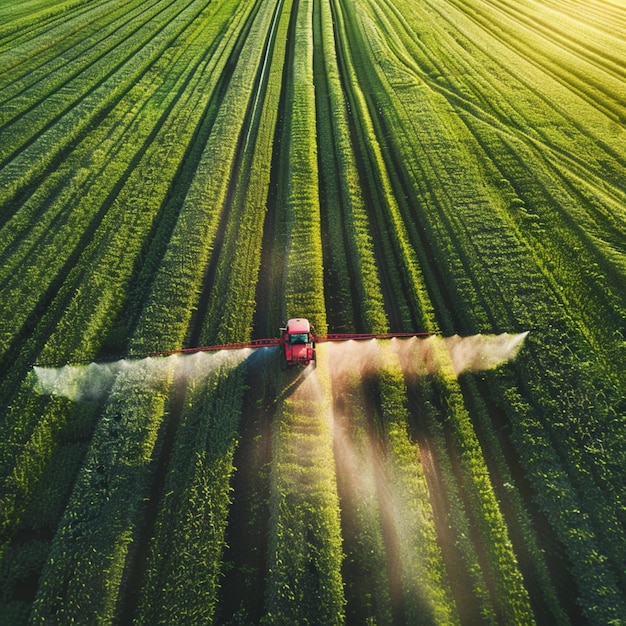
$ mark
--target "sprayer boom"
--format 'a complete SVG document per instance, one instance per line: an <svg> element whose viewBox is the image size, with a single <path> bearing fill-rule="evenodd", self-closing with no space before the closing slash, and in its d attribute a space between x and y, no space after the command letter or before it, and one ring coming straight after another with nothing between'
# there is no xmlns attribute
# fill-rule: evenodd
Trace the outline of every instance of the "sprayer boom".
<svg viewBox="0 0 626 626"><path fill-rule="evenodd" d="M378 333L342 334L330 334L323 336L318 336L314 338L317 343L357 340L386 339L418 337L425 336L429 336L433 333L425 332L415 332L411 333L400 332L396 333Z"/></svg>
<svg viewBox="0 0 626 626"><path fill-rule="evenodd" d="M281 338L266 338L262 339L258 339L247 342L241 342L208 346L193 347L150 353L148 356L152 357L165 356L176 354L191 354L199 352L208 352L226 350L244 349L249 348L251 349L265 347L279 346L282 342Z"/></svg>
<svg viewBox="0 0 626 626"><path fill-rule="evenodd" d="M175 354L186 354L199 352L241 349L250 349L277 346L281 346L281 357L283 368L296 364L306 365L315 360L315 343L381 339L404 338L426 336L432 334L427 332L405 333L355 333L351 334L337 333L322 335L313 334L310 323L306 318L292 318L287 322L286 326L280 329L281 337L260 339L243 342L174 350L149 354L152 356L165 356Z"/></svg>

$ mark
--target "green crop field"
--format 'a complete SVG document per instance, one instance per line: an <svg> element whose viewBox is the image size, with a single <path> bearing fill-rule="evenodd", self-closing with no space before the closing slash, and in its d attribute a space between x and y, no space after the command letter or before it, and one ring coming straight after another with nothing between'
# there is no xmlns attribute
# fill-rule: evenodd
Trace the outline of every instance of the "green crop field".
<svg viewBox="0 0 626 626"><path fill-rule="evenodd" d="M595 624L626 624L626 6L619 0L0 0L0 624ZM274 337L290 317L307 317L318 333L426 332L431 337L318 344L316 366L282 368L279 346L156 357L156 352Z"/></svg>

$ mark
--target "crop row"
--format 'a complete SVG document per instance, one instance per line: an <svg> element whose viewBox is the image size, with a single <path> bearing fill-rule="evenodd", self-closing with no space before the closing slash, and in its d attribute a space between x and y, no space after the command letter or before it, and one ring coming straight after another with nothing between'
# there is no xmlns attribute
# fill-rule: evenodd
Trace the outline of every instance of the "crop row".
<svg viewBox="0 0 626 626"><path fill-rule="evenodd" d="M67 17L67 13L72 11L79 12L82 5L89 4L88 0L70 0L51 3L41 1L23 6L18 6L9 2L2 3L2 28L0 32L3 41L11 42L15 38L19 39L20 37L29 38L49 29L52 25Z"/></svg>
<svg viewBox="0 0 626 626"><path fill-rule="evenodd" d="M121 297L133 268L132 245L139 254L142 247L142 239L149 230L150 222L145 222L142 230L131 219L127 238L121 228L125 221L116 224L117 237L103 236L94 240L91 250L101 254L94 257L94 275L102 272L102 280L94 281L101 291L82 303L79 294L72 299L72 285L79 284L83 275L78 265L76 282L63 285L69 290L70 298L59 298L58 313L49 313L52 323L59 320L53 316L60 314L61 323L64 316L78 311L79 317L73 317L73 332L67 336L58 332L57 358L73 354L79 359L89 358L96 350L122 301ZM123 208L124 193L128 193L128 199L144 197L147 181L153 181L151 201L146 199L147 205L158 207L166 200L167 180L163 180L161 167L168 162L172 172L176 172L187 146L179 141L181 136L193 137L193 115L197 121L210 97L210 90L206 90L206 78L213 76L215 85L228 57L228 47L234 45L234 37L223 36L215 50L220 53L220 46L226 46L219 55L211 56L204 45L195 47L199 55L196 64L190 67L197 72L187 77L182 73L179 78L179 89L172 94L185 94L173 107L165 100L165 111L171 114L161 129L166 131L161 140L148 147L133 176L129 177L129 185L121 190L118 205ZM12 434L4 440L5 444L22 448L15 465L6 471L18 508L7 512L6 523L13 527L20 522L22 509L30 500L34 488L47 466L71 410L65 401L46 401L28 392L28 380L9 415L19 416L18 420L5 422L4 426L10 428ZM241 16L245 17L246 11L233 11L233 3L223 3L214 14L215 4L203 15L203 19L190 32L190 43L202 34L224 35L226 26L234 34L239 33ZM163 413L164 396L154 406L147 402L141 411L145 417L146 431L127 433L131 442L146 437L147 455L154 442L160 417ZM124 543L128 537L128 527L115 526L117 534L102 540L111 542L109 550L121 552L118 556L123 559L116 567L118 579L123 565ZM104 420L99 423L97 438L109 439L106 448L115 450L119 433L114 429L108 430L110 423L115 424L116 418ZM85 473L102 472L116 474L116 460L110 465L100 463L97 456L87 463L82 475L87 494L89 490ZM53 597L58 586L51 585L50 595L43 594L38 603L38 611L44 615L55 611ZM82 496L78 493L66 516L80 515ZM54 549L66 553L70 534L57 540ZM100 331L94 334L94 344L82 344L83 334L89 333L89 327ZM127 212L121 214L151 220L152 216L145 211ZM113 584L110 605L106 610L110 612L114 609L116 588ZM140 412L140 406L134 407L131 393L130 406L125 409L132 414ZM197 91L192 88L187 91L181 87L203 84L203 90ZM64 309L68 301L81 306L71 307L68 314ZM125 265L110 261L111 255L125 261ZM106 410L116 415L124 411L114 407ZM88 572L94 563L81 561ZM132 519L133 507L129 506L127 522ZM59 584L63 584L64 577L53 578ZM123 250L113 247L116 241L122 246ZM103 559L111 553L102 549ZM113 221L114 216L112 212L105 217ZM57 567L63 567L63 562L57 561ZM24 448L20 441L29 441ZM130 385L122 380L119 385ZM80 604L80 593L75 600ZM57 576L51 567L51 576ZM181 68L189 62L187 58ZM135 399L139 406L142 401Z"/></svg>
<svg viewBox="0 0 626 626"><path fill-rule="evenodd" d="M326 240L325 251L331 250L325 273L332 272L331 287L327 294L327 307L332 311L332 302L340 293L343 301L354 300L349 310L345 312L347 328L354 330L361 328L370 332L387 332L383 298L369 222L362 193L362 187L351 139L347 104L341 86L331 5L326 3L316 3L313 30L317 41L314 65L317 98L316 103L320 165L322 219L327 221L324 231ZM341 322L337 324L339 312L334 312L334 329L341 330Z"/></svg>
<svg viewBox="0 0 626 626"><path fill-rule="evenodd" d="M616 475L612 469L622 444L620 438L604 454L602 474L596 470L601 451L591 452L578 417L579 411L587 416L585 429L613 428L614 420L611 405L616 399L618 372L598 359L593 385L606 399L596 403L592 413L585 399L585 390L574 382L587 369L570 350L576 350L592 360L598 346L591 337L604 331L597 322L576 317L583 308L576 304L566 313L554 283L555 277L568 290L579 284L573 267L548 276L529 252L527 241L533 240L526 227L511 228L511 216L494 186L481 198L477 191L481 187L476 178L478 172L462 165L471 162L467 146L480 155L475 139L458 123L451 109L441 105L439 98L429 93L417 103L393 83L395 77L382 62L376 80L383 84L378 93L385 95L384 107L405 131L394 135L395 144L418 198L423 198L423 206L439 206L438 211L413 210L413 219L419 220L439 249L437 261L450 268L453 283L459 286L464 308L482 328L494 319L515 324L538 325L544 328L541 340L524 363L524 380L531 381L534 410L542 415L541 435L534 430L532 439L546 438L542 449L558 451L562 472L569 475L570 487L561 482L560 497L576 509L585 508L595 529L592 534L573 531L581 526L570 516L571 531L565 531L567 517L559 504L559 512L542 495L542 503L575 561L580 561L585 549L597 553L596 539L604 546L606 567L600 566L595 573L587 571L580 586L586 610L600 620L612 614L622 601L613 582L618 562L611 559L620 549L610 528L619 527L617 510L621 500L615 496ZM518 450L534 477L541 473L541 462L517 439ZM600 297L587 299L587 305L595 308L594 319L613 315ZM399 53L389 54L382 43L390 39L370 32L370 38L380 54L392 60ZM545 210L541 218L550 227L555 223L554 212L546 209L554 200L544 194ZM569 374L551 382L551 372L560 371L554 364L567 362ZM540 166L522 177L518 171L515 183L545 173L545 166ZM556 432L556 424L571 424L570 436L564 441ZM614 338L604 343L599 351L606 357L615 353ZM525 207L542 208L541 200L528 198ZM558 345L556 335L561 333L569 338L569 346ZM593 505L584 503L584 493L595 493ZM486 126L471 125L478 139ZM482 174L488 167L488 160L479 158ZM566 389L567 403L557 401ZM525 275L523 286L519 282L520 271ZM543 489L550 489L546 475ZM542 492L537 480L533 478L534 485ZM399 49L401 39L396 38L395 43ZM497 162L495 152L490 156Z"/></svg>
<svg viewBox="0 0 626 626"><path fill-rule="evenodd" d="M3 203L28 190L27 186L46 174L52 166L67 154L67 150L87 132L91 123L107 114L131 87L135 81L139 80L167 49L170 44L203 7L191 2L181 10L172 8L171 21L166 22L156 37L149 28L143 28L144 45L131 56L120 60L111 52L113 68L96 64L93 69L87 68L87 74L96 73L89 81L96 86L88 91L71 106L73 101L71 89L67 95L61 90L58 95L60 100L70 107L65 113L63 108L42 127L40 133L24 144L23 148L14 153L12 148L3 156L12 158L4 165L0 178L3 184L3 192L0 198ZM7 146L11 145L11 137L20 142L20 132L13 133L10 126L6 130ZM75 78L81 83L81 73Z"/></svg>
<svg viewBox="0 0 626 626"><path fill-rule="evenodd" d="M211 288L206 316L207 324L221 318L219 327L211 333L203 332L200 339L203 344L221 343L229 341L244 341L250 339L255 308L255 298L261 261L261 249L271 181L271 167L279 108L291 2L277 2L261 53L254 90L246 115L246 128L240 139L239 156L234 163L231 184L234 188L220 251L220 257Z"/></svg>
<svg viewBox="0 0 626 626"><path fill-rule="evenodd" d="M178 384L185 389L182 407L174 405L169 420L180 420L180 425L174 425L175 439L167 465L167 474L160 494L152 492L158 511L147 559L142 560L142 555L135 556L138 565L131 570L126 583L137 586L125 591L130 603L126 605L128 615L135 615L139 624L168 624L181 619L193 621L210 621L215 614L220 577L223 570L223 555L231 494L231 479L244 390L244 353L228 355L197 355L197 366L200 371L205 367L210 368L211 373L195 382L183 376ZM139 607L135 610L128 610L134 603Z"/></svg>
<svg viewBox="0 0 626 626"><path fill-rule="evenodd" d="M318 348L318 369L305 379L292 381L294 388L278 396L272 427L272 462L270 478L265 619L272 623L296 622L341 623L345 602L341 573L342 552L338 500L334 469L331 424L329 418L331 407L331 388L324 351ZM284 84L287 117L283 131L288 136L286 169L282 174L279 195L285 198L285 223L278 235L284 237L285 253L284 286L285 310L289 316L298 316L305 310L318 332L326 333L326 321L322 267L322 251L317 173L315 101L313 77L313 1L301 1L294 5L289 32L290 62ZM290 372L285 375L285 382L294 375Z"/></svg>
<svg viewBox="0 0 626 626"><path fill-rule="evenodd" d="M421 242L419 238L415 236L414 231L413 232L412 238L413 243L419 251ZM430 144L429 144L431 153L433 151L433 147L437 145L438 138L437 140L432 134ZM406 132L409 127L409 121L405 119L402 125L404 135L409 134ZM470 490L468 491L471 492L471 484L476 482L474 480L470 480L464 487L464 491ZM378 39L373 41L370 39L368 42L369 45L379 45L382 40ZM393 93L393 89L387 88L380 93ZM480 520L490 516L484 516L479 513L477 519ZM503 536L504 544L502 545L506 545L507 541L506 536L506 532ZM379 50L376 55L379 60L382 56L382 55ZM501 591L497 594L501 599L504 595ZM440 181L441 179L442 170L439 170L438 174ZM378 67L384 67L387 71L387 66L383 63ZM386 106L383 107L389 111L393 111L393 109ZM461 247L459 241L455 242L458 247ZM481 222L481 226L484 230L484 222L485 221ZM471 240L475 240L477 236L473 236ZM489 496L488 495L488 499L493 498L493 495ZM492 515L491 517L492 520L495 519ZM453 259L452 254L449 258ZM445 259L449 263L448 258ZM458 268L462 268L461 264ZM503 531L495 531L501 533ZM425 269L425 274L428 271ZM406 78L403 79L406 81ZM399 181L395 181L396 183ZM503 522L499 522L500 524ZM380 107L380 105L377 106ZM387 41L389 40L384 40ZM406 222L409 223L411 222ZM438 311L439 313L439 308ZM506 548L505 551L506 553Z"/></svg>
<svg viewBox="0 0 626 626"><path fill-rule="evenodd" d="M10 57L6 59L6 66L12 68L12 79L2 83L2 96L3 110L1 119L4 138L10 137L13 143L13 150L9 150L11 144L4 146L4 156L31 140L56 118L97 85L99 74L112 72L128 59L123 57L114 60L114 51L150 20L158 13L153 6L150 12L136 5L112 10L110 6L102 5L90 13L92 18L87 21L84 15L78 15L48 32L46 37L34 37L12 44ZM62 30L64 36L60 47L56 40L59 36L58 30ZM47 110L43 104L49 99L51 104ZM88 29L90 37L86 38L83 29ZM88 69L91 64L97 67ZM58 71L60 67L64 68L63 72ZM57 45L49 45L51 41Z"/></svg>
<svg viewBox="0 0 626 626"><path fill-rule="evenodd" d="M179 508L173 511L165 500L156 536L156 549L166 558L159 560L153 576L148 579L146 596L139 608L140 619L151 620L154 589L158 589L158 608L162 616L177 614L192 618L212 613L225 526L234 441L243 390L241 370L236 369L220 377L210 377L189 391L188 409L173 406L171 419L181 419L184 425L201 423L208 436L189 441L187 428L183 429L173 460L171 480L185 480L186 488ZM106 475L117 473L120 463L137 465L133 479L115 489L116 502L106 513L111 519L111 532L100 538L92 534L84 533L86 544L69 534L71 549L62 534L54 544L52 551L73 549L88 553L91 543L98 541L98 558L83 564L79 577L90 581L83 594L76 593L73 597L77 607L112 618L115 610L125 607L123 595L125 576L131 577L133 560L140 557L128 552L129 539L145 541L139 533L142 516L141 503L154 479L151 462L159 457L159 448L154 448L169 430L161 425L168 390L174 375L173 371L162 383L152 402L146 402L137 391L125 394L129 412L141 424L140 416L144 416L147 431L122 433L99 443L99 450L116 449L118 439L142 445L142 456L136 450L122 451L103 467ZM231 101L235 112L244 110L253 82L240 76L258 65L258 39L264 37L269 19L254 21L240 51L239 60L224 98ZM188 248L189 260L197 270L194 281L202 282L201 268L207 264L204 247L192 247L191 240L216 217L210 213L198 214L198 188L192 184L184 203L171 242L171 248L177 249L177 230L191 242ZM172 542L167 534L167 546L159 548L163 531L172 525L172 514L184 516L178 537L188 548L198 546L193 552L198 561L193 568L190 560L183 561L183 578L176 560L183 556L178 540ZM151 341L180 342L188 323L183 302L178 308L171 302L167 315L176 314L177 323L164 327L158 337L151 337ZM219 135L230 124L241 124L244 116L231 114L230 120L217 117L205 149L212 149L215 141L226 153L226 159L232 159L232 146ZM187 270L184 265L174 274L166 251L155 285L155 289L164 289L163 282L167 277L179 286ZM82 512L83 495L75 491L66 512L66 518L75 516L88 527L93 521ZM34 607L36 613L55 612L52 592L37 597ZM171 565L173 575L165 593L161 590L159 567ZM198 587L199 595L190 602L187 593L188 578L184 575L191 575ZM91 594L104 583L109 594L100 595L107 605L99 604ZM144 346L147 337L141 319L135 335ZM96 435L107 426L106 416L112 410L109 403L105 417L100 420ZM64 574L55 571L54 582L63 585ZM93 469L88 457L83 474ZM150 321L154 322L157 312L150 309ZM202 175L202 158L195 179ZM130 381L129 390L137 385L137 381ZM151 497L157 500L161 494L152 492ZM199 285L189 291L198 294ZM123 375L115 385L124 383ZM43 572L43 580L52 569ZM111 395L115 398L115 386Z"/></svg>

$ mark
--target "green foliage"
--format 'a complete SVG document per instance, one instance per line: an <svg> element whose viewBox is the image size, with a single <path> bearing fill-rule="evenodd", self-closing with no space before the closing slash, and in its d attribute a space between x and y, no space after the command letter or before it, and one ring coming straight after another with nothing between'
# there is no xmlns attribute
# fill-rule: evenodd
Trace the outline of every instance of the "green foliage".
<svg viewBox="0 0 626 626"><path fill-rule="evenodd" d="M325 309L319 197L314 84L313 79L312 3L304 2L299 8L294 31L295 43L291 84L289 88L288 103L290 119L288 125L290 135L286 192L286 238L288 249L285 283L285 305L288 318L306 314L319 334L326 334L327 330Z"/></svg>
<svg viewBox="0 0 626 626"><path fill-rule="evenodd" d="M337 489L334 468L330 414L330 380L327 374L325 351L318 348L318 368L312 375L300 382L293 395L281 399L277 408L273 430L273 456L270 498L270 531L268 547L268 573L265 623L272 624L294 623L343 624L345 600L341 575L342 550Z"/></svg>
<svg viewBox="0 0 626 626"><path fill-rule="evenodd" d="M146 624L168 624L181 619L193 621L211 621L215 612L225 541L225 533L231 494L230 480L233 470L233 454L236 443L243 392L244 369L227 366L217 370L205 381L189 387L164 489L164 494L152 541L146 579L141 595L138 622Z"/></svg>
<svg viewBox="0 0 626 626"><path fill-rule="evenodd" d="M532 330L516 363L479 378L456 380L443 353L438 374L415 381L385 352L374 376L356 367L343 381L330 380L326 349L320 347L318 369L306 379L295 370L275 377L272 359L263 359L263 406L273 420L270 501L258 507L268 512L268 570L250 575L267 581L264 622L313 623L408 620L450 623L468 617L488 623L533 623L532 606L562 624L577 607L565 606L547 549L564 550L584 618L593 624L618 623L626 611L625 507L626 263L623 62L626 52L622 17L614 4L581 4L574 14L555 4L495 5L483 0L328 0L188 1L33 0L24 4L0 0L0 245L0 614L11 623L116 622L132 590L131 571L149 553L136 616L143 623L214 620L219 611L237 441L248 373L244 367L223 368L185 388L172 369L159 383L146 382L147 372L122 372L103 402L84 403L36 394L31 365L87 362L112 350L140 354L194 343L244 341L290 316L307 316L318 333L396 328L466 333ZM552 527L549 542L533 524L536 505ZM154 507L154 538L148 550L147 506ZM336 445L339 431L351 455L352 471Z"/></svg>
<svg viewBox="0 0 626 626"><path fill-rule="evenodd" d="M623 195L615 186L615 172L624 169L612 157L623 152L614 145L614 125L591 110L587 119L579 114L588 107L578 101L578 79L562 82L570 60L556 48L544 51L517 48L518 57L503 51L500 70L477 41L496 32L477 1L480 28L461 11L436 15L399 0L394 3L363 3L364 14L354 12L350 29L360 34L358 78L371 95L369 108L385 112L374 127L389 138L383 150L384 159L397 165L391 178L398 198L410 188L414 205L400 203L404 222L420 225L408 229L410 240L424 265L424 275L443 328L465 329L537 328L516 376L506 382L531 403L541 426L525 434L514 409L509 412L518 454L548 513L574 561L580 561L582 552L595 555L607 581L615 581L623 543L610 528L623 528L616 509L623 505L614 488L622 483L615 460L623 457L623 439L613 429L624 420L611 407L623 406L617 387L624 387L622 336L626 306L617 284L624 279L623 253L601 243L623 238L623 229L609 216L619 210L614 202ZM589 584L579 579L579 590L588 617L600 623L625 601L611 584ZM548 474L540 487L535 478L543 474L542 463L525 443L531 437L540 450L559 450L555 467L568 481L567 500L570 514L563 516L561 504L551 496ZM588 158L604 140L612 146L606 155L607 172L599 170L594 156L583 163L572 158L583 146ZM612 107L610 81L603 60L598 66L605 82L602 106ZM536 64L531 68L519 60L527 56L537 62L537 54L551 56L549 72ZM580 513L595 530L578 533ZM599 396L597 402L586 397L589 384ZM486 80L488 66L502 81ZM605 546L603 551L586 542L592 537ZM612 57L604 39L601 59ZM598 447L599 432L613 433ZM516 97L531 84L527 101ZM445 309L452 310L457 321L445 318ZM443 22L462 35L454 38ZM564 519L573 525L565 530ZM531 138L526 129L536 129Z"/></svg>
<svg viewBox="0 0 626 626"><path fill-rule="evenodd" d="M386 450L385 467L391 492L393 516L399 541L405 618L407 623L458 624L458 613L453 601L446 570L436 535L428 489L420 456L419 446L412 442L409 435L409 418L406 403L407 392L401 367L392 354L383 347L379 367L380 419L382 423Z"/></svg>

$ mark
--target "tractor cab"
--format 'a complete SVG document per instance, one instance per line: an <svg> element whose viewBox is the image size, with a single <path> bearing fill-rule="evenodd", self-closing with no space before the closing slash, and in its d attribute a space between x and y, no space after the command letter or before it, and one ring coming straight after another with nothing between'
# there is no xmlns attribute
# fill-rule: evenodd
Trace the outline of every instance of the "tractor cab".
<svg viewBox="0 0 626 626"><path fill-rule="evenodd" d="M314 338L311 332L310 324L308 320L303 318L292 318L287 323L286 327L281 329L282 333L281 338L283 361L284 367L296 364L308 365L310 362L315 360L315 355Z"/></svg>

